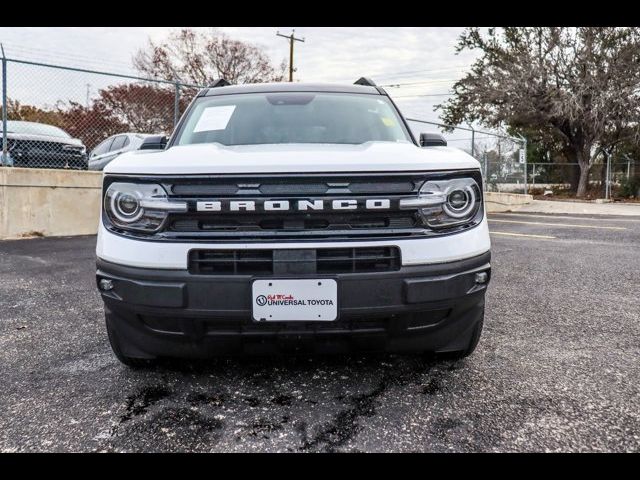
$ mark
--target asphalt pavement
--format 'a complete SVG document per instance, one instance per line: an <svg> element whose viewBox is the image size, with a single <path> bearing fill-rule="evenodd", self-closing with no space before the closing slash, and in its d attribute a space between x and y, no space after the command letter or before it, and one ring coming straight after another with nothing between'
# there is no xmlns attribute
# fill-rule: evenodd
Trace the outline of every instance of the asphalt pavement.
<svg viewBox="0 0 640 480"><path fill-rule="evenodd" d="M383 451L640 451L640 217L522 214L492 214L493 271L482 338L475 354L462 361L434 361L418 356L383 355L319 357L222 358L202 363L166 362L150 370L132 370L120 364L111 354L104 326L102 303L95 287L95 236L0 241L0 451Z"/></svg>

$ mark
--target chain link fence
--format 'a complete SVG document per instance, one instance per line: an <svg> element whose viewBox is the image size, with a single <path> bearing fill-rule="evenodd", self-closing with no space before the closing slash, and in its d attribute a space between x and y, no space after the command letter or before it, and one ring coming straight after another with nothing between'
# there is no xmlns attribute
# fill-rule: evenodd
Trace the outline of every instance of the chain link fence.
<svg viewBox="0 0 640 480"><path fill-rule="evenodd" d="M145 135L169 135L188 104L202 86L198 85L62 66L5 57L2 51L2 68L0 75L2 90L2 117L0 166L82 169L100 169L119 154L139 147ZM451 127L435 122L412 118L407 120L416 138L423 132L443 131L449 145L467 152L480 162L484 179L484 188L489 191L559 195L570 188L570 182L579 172L578 164L562 163L532 163L527 161L527 147L525 139L463 126ZM639 196L638 186L630 181L638 177L640 162L628 161L593 166L591 170L590 187L596 197L610 198L612 194L623 196Z"/></svg>
<svg viewBox="0 0 640 480"><path fill-rule="evenodd" d="M604 160L591 166L587 196L594 198L609 198L616 197L627 198L640 196L640 183L636 180L640 171L640 162L629 159L624 161L612 161L608 164ZM551 195L556 196L569 195L571 188L571 179L577 179L580 172L580 166L576 163L528 163L529 194L538 195Z"/></svg>
<svg viewBox="0 0 640 480"><path fill-rule="evenodd" d="M513 137L502 133L479 130L469 127L450 127L440 123L411 118L407 119L414 135L418 139L421 132L447 129L443 134L449 146L462 150L474 157L480 162L484 180L484 190L518 193L525 193L528 188L527 166L526 161L526 139Z"/></svg>
<svg viewBox="0 0 640 480"><path fill-rule="evenodd" d="M443 134L449 146L461 149L475 158L480 162L486 191L514 193L527 193L535 195L563 196L574 197L572 181L576 184L580 173L580 167L578 163L530 162L527 156L526 139L509 136L502 133L483 131L468 127L450 127L440 123L408 118L411 129L417 139L422 132L445 130ZM591 198L621 198L640 197L640 162L628 157L624 162L617 159L609 161L600 159L590 168L589 181L587 196Z"/></svg>
<svg viewBox="0 0 640 480"><path fill-rule="evenodd" d="M146 134L169 135L184 110L201 86L67 67L2 57L2 64L2 139L2 152L0 159L1 165L19 167L85 169L100 168L110 159L125 151L139 147Z"/></svg>

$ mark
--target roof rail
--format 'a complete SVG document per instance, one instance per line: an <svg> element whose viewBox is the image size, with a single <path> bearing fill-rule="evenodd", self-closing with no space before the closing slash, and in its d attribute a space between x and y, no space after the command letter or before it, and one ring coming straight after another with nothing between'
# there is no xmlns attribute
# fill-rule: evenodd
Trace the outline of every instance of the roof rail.
<svg viewBox="0 0 640 480"><path fill-rule="evenodd" d="M362 77L353 83L356 85L370 86L374 86L375 87L376 85L372 80L366 77Z"/></svg>
<svg viewBox="0 0 640 480"><path fill-rule="evenodd" d="M223 78L220 78L216 80L211 84L210 83L209 88L215 88L219 87L228 86L232 84L226 80Z"/></svg>

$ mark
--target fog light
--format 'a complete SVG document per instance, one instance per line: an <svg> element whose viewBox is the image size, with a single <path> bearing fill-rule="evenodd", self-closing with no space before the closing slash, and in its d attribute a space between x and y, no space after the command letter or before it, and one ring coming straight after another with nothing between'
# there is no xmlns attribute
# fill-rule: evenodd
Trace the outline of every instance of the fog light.
<svg viewBox="0 0 640 480"><path fill-rule="evenodd" d="M488 274L485 272L480 272L475 274L475 282L478 284L483 284L487 282L488 278Z"/></svg>
<svg viewBox="0 0 640 480"><path fill-rule="evenodd" d="M109 291L113 289L113 284L112 280L106 279L101 279L99 282L99 288L104 291Z"/></svg>

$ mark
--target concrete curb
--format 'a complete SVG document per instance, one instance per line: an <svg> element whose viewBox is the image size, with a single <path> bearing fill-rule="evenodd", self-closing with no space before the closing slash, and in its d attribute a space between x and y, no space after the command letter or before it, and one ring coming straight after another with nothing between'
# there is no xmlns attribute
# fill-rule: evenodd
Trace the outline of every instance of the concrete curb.
<svg viewBox="0 0 640 480"><path fill-rule="evenodd" d="M484 192L485 206L488 213L496 213L514 211L518 208L533 202L533 196L526 194L520 194L496 192Z"/></svg>
<svg viewBox="0 0 640 480"><path fill-rule="evenodd" d="M526 213L560 214L589 215L602 215L625 216L640 217L640 204L618 203L575 202L548 200L533 200L532 202L511 208L513 212Z"/></svg>

